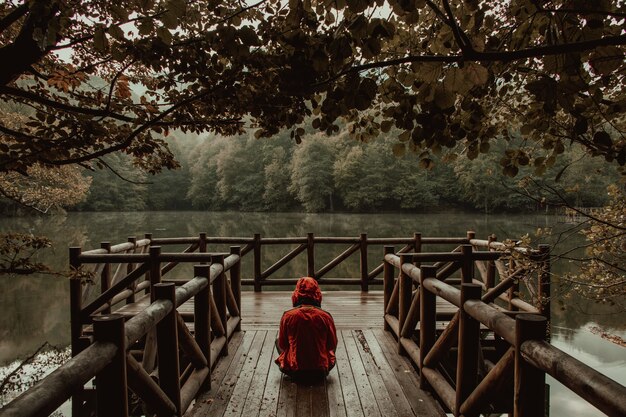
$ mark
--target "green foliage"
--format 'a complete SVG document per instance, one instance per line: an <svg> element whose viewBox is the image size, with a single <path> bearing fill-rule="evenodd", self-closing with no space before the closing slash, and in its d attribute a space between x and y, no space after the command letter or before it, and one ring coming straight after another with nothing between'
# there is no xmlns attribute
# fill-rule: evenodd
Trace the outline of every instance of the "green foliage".
<svg viewBox="0 0 626 417"><path fill-rule="evenodd" d="M291 167L291 180L290 189L306 211L313 212L323 211L328 208L333 209L333 178L332 167L335 161L336 154L333 150L331 141L321 135L315 135L302 143L294 152Z"/></svg>

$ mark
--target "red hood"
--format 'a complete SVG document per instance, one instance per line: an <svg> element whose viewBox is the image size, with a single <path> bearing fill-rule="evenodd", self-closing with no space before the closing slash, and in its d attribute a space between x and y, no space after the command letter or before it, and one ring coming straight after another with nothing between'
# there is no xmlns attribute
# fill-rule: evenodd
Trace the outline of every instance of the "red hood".
<svg viewBox="0 0 626 417"><path fill-rule="evenodd" d="M320 304L322 300L322 295L319 286L317 282L314 278L308 277L303 277L298 280L295 290L292 295L292 302L294 306L296 305L301 298L308 298L315 301Z"/></svg>

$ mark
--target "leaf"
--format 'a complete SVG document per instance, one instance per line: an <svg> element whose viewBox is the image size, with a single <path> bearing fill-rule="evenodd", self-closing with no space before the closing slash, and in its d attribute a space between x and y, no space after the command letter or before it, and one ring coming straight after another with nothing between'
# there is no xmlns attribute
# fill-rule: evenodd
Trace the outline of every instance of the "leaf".
<svg viewBox="0 0 626 417"><path fill-rule="evenodd" d="M95 30L94 35L94 47L97 51L101 52L105 52L108 46L108 42L106 36L104 28L100 27Z"/></svg>
<svg viewBox="0 0 626 417"><path fill-rule="evenodd" d="M446 90L441 86L437 86L435 89L434 102L440 109L447 109L453 107L455 103L456 98L456 94L454 92Z"/></svg>
<svg viewBox="0 0 626 417"><path fill-rule="evenodd" d="M383 133L387 133L390 131L394 124L394 121L392 120L383 120L381 123L381 130Z"/></svg>
<svg viewBox="0 0 626 417"><path fill-rule="evenodd" d="M422 158L421 160L420 158L419 164L420 168L430 170L434 167L434 163L432 159L428 158Z"/></svg>
<svg viewBox="0 0 626 417"><path fill-rule="evenodd" d="M443 83L444 88L448 90L453 92L466 93L473 85L467 78L465 73L462 69L456 68L451 68L446 74Z"/></svg>
<svg viewBox="0 0 626 417"><path fill-rule="evenodd" d="M254 29L250 26L243 26L239 31L238 35L244 45L253 46L258 46L262 44Z"/></svg>
<svg viewBox="0 0 626 417"><path fill-rule="evenodd" d="M489 76L489 72L486 68L479 64L474 62L466 63L463 69L465 73L467 78L475 85L483 85L488 82Z"/></svg>
<svg viewBox="0 0 626 417"><path fill-rule="evenodd" d="M608 75L620 68L621 68L624 63L624 53L618 46L605 46L596 48L590 55L590 64L596 73L603 75Z"/></svg>
<svg viewBox="0 0 626 417"><path fill-rule="evenodd" d="M405 156L406 152L406 145L403 143L395 143L392 147L392 151L394 155L395 156L399 158Z"/></svg>
<svg viewBox="0 0 626 417"><path fill-rule="evenodd" d="M165 27L159 27L156 32L159 39L161 39L165 44L170 45L171 45L172 40L172 36L169 30Z"/></svg>
<svg viewBox="0 0 626 417"><path fill-rule="evenodd" d="M594 144L598 145L599 147L608 148L612 147L613 143L613 142L609 134L603 131L599 131L594 134L593 139Z"/></svg>
<svg viewBox="0 0 626 417"><path fill-rule="evenodd" d="M123 41L125 40L124 31L118 26L114 25L114 26L109 27L108 32L112 37L119 41Z"/></svg>
<svg viewBox="0 0 626 417"><path fill-rule="evenodd" d="M426 82L433 82L438 81L441 75L442 70L443 66L441 63L433 62L425 62L421 63L416 63L412 65L412 69L415 74L417 79Z"/></svg>

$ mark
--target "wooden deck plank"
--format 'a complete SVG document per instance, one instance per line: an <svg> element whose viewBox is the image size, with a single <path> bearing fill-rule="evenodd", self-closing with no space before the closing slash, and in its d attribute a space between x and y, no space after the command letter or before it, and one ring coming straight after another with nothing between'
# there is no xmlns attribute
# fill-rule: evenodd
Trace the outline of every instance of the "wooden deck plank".
<svg viewBox="0 0 626 417"><path fill-rule="evenodd" d="M246 417L257 417L260 413L266 387L266 383L270 374L270 367L278 367L273 363L272 358L275 347L274 343L277 333L276 331L268 331L255 369L243 410L241 414Z"/></svg>
<svg viewBox="0 0 626 417"><path fill-rule="evenodd" d="M352 332L356 345L360 354L366 376L369 380L372 391L380 412L383 417L402 417L403 415L397 412L394 405L392 408L393 402L381 375L381 368L376 363L371 352L368 341L362 330L356 330Z"/></svg>
<svg viewBox="0 0 626 417"><path fill-rule="evenodd" d="M399 416L406 416L414 414L412 409L398 381L373 332L367 329L362 331L366 338L373 361L379 371L388 393L390 397L390 401Z"/></svg>
<svg viewBox="0 0 626 417"><path fill-rule="evenodd" d="M339 341L336 352L337 365L336 365L342 390L345 409L347 417L358 416L364 416L351 367L341 332L338 335Z"/></svg>
<svg viewBox="0 0 626 417"><path fill-rule="evenodd" d="M329 412L329 417L346 417L346 413L342 390L338 372L338 368L336 365L330 372L326 380L327 397Z"/></svg>
<svg viewBox="0 0 626 417"><path fill-rule="evenodd" d="M245 358L241 371L237 377L235 387L232 393L223 417L237 417L241 416L246 400L246 398L250 391L250 386L260 355L267 333L266 331L257 331L249 351L244 354Z"/></svg>
<svg viewBox="0 0 626 417"><path fill-rule="evenodd" d="M211 396L201 395L207 399L205 403L209 406L206 408L199 407L192 417L209 416L221 417L226 409L235 386L240 372L244 364L247 352L248 352L256 335L257 331L246 331L242 341L237 348L229 365L222 381L219 386L212 387L212 390L208 394L214 394Z"/></svg>
<svg viewBox="0 0 626 417"><path fill-rule="evenodd" d="M296 384L297 388L296 403L296 416L301 417L311 417L312 411L312 407L311 396L312 392L310 387L300 384Z"/></svg>
<svg viewBox="0 0 626 417"><path fill-rule="evenodd" d="M259 410L259 417L275 417L277 414L278 405L281 383L282 375L277 365L273 364L273 359L277 357L276 349L272 349L271 362L269 368L262 400Z"/></svg>
<svg viewBox="0 0 626 417"><path fill-rule="evenodd" d="M329 412L328 396L327 391L326 380L321 381L321 382L310 387L311 393L311 417L329 417Z"/></svg>
<svg viewBox="0 0 626 417"><path fill-rule="evenodd" d="M277 417L296 417L296 407L297 385L288 377L286 375L282 375L281 381L281 385L279 397L277 413L276 412Z"/></svg>
<svg viewBox="0 0 626 417"><path fill-rule="evenodd" d="M392 367L399 383L416 416L438 416L445 417L445 413L436 403L429 394L419 388L419 382L417 375L410 361L406 358L397 354L397 344L391 335L387 331L376 329L373 331L382 349L384 354Z"/></svg>
<svg viewBox="0 0 626 417"><path fill-rule="evenodd" d="M354 379L362 410L365 416L381 416L368 376L366 372L352 331L350 330L343 330L341 333Z"/></svg>

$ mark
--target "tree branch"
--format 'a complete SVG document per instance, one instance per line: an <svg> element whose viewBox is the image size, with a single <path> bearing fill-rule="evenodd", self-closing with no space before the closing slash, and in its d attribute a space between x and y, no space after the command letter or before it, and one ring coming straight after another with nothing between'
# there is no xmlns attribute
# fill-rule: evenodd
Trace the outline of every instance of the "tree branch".
<svg viewBox="0 0 626 417"><path fill-rule="evenodd" d="M23 98L37 103L68 112L88 115L96 117L110 117L120 121L131 122L135 121L135 119L124 115L112 112L107 109L97 109L85 107L80 107L66 104L40 96L31 92L12 87L4 86L0 86L0 94L6 94L15 97Z"/></svg>
<svg viewBox="0 0 626 417"><path fill-rule="evenodd" d="M510 62L530 58L534 58L580 52L593 49L600 46L614 46L626 44L626 35L619 35L615 36L607 37L586 41L546 46L541 46L514 51L488 52L480 52L472 50L458 55L412 55L400 58L373 62L361 65L356 65L338 74L336 78L354 72L361 72L369 69L380 68L408 63L419 62L436 62L451 63L467 61L502 62Z"/></svg>
<svg viewBox="0 0 626 417"><path fill-rule="evenodd" d="M1 20L0 21L0 33L1 33L22 17L28 12L28 7L26 2L14 9Z"/></svg>

